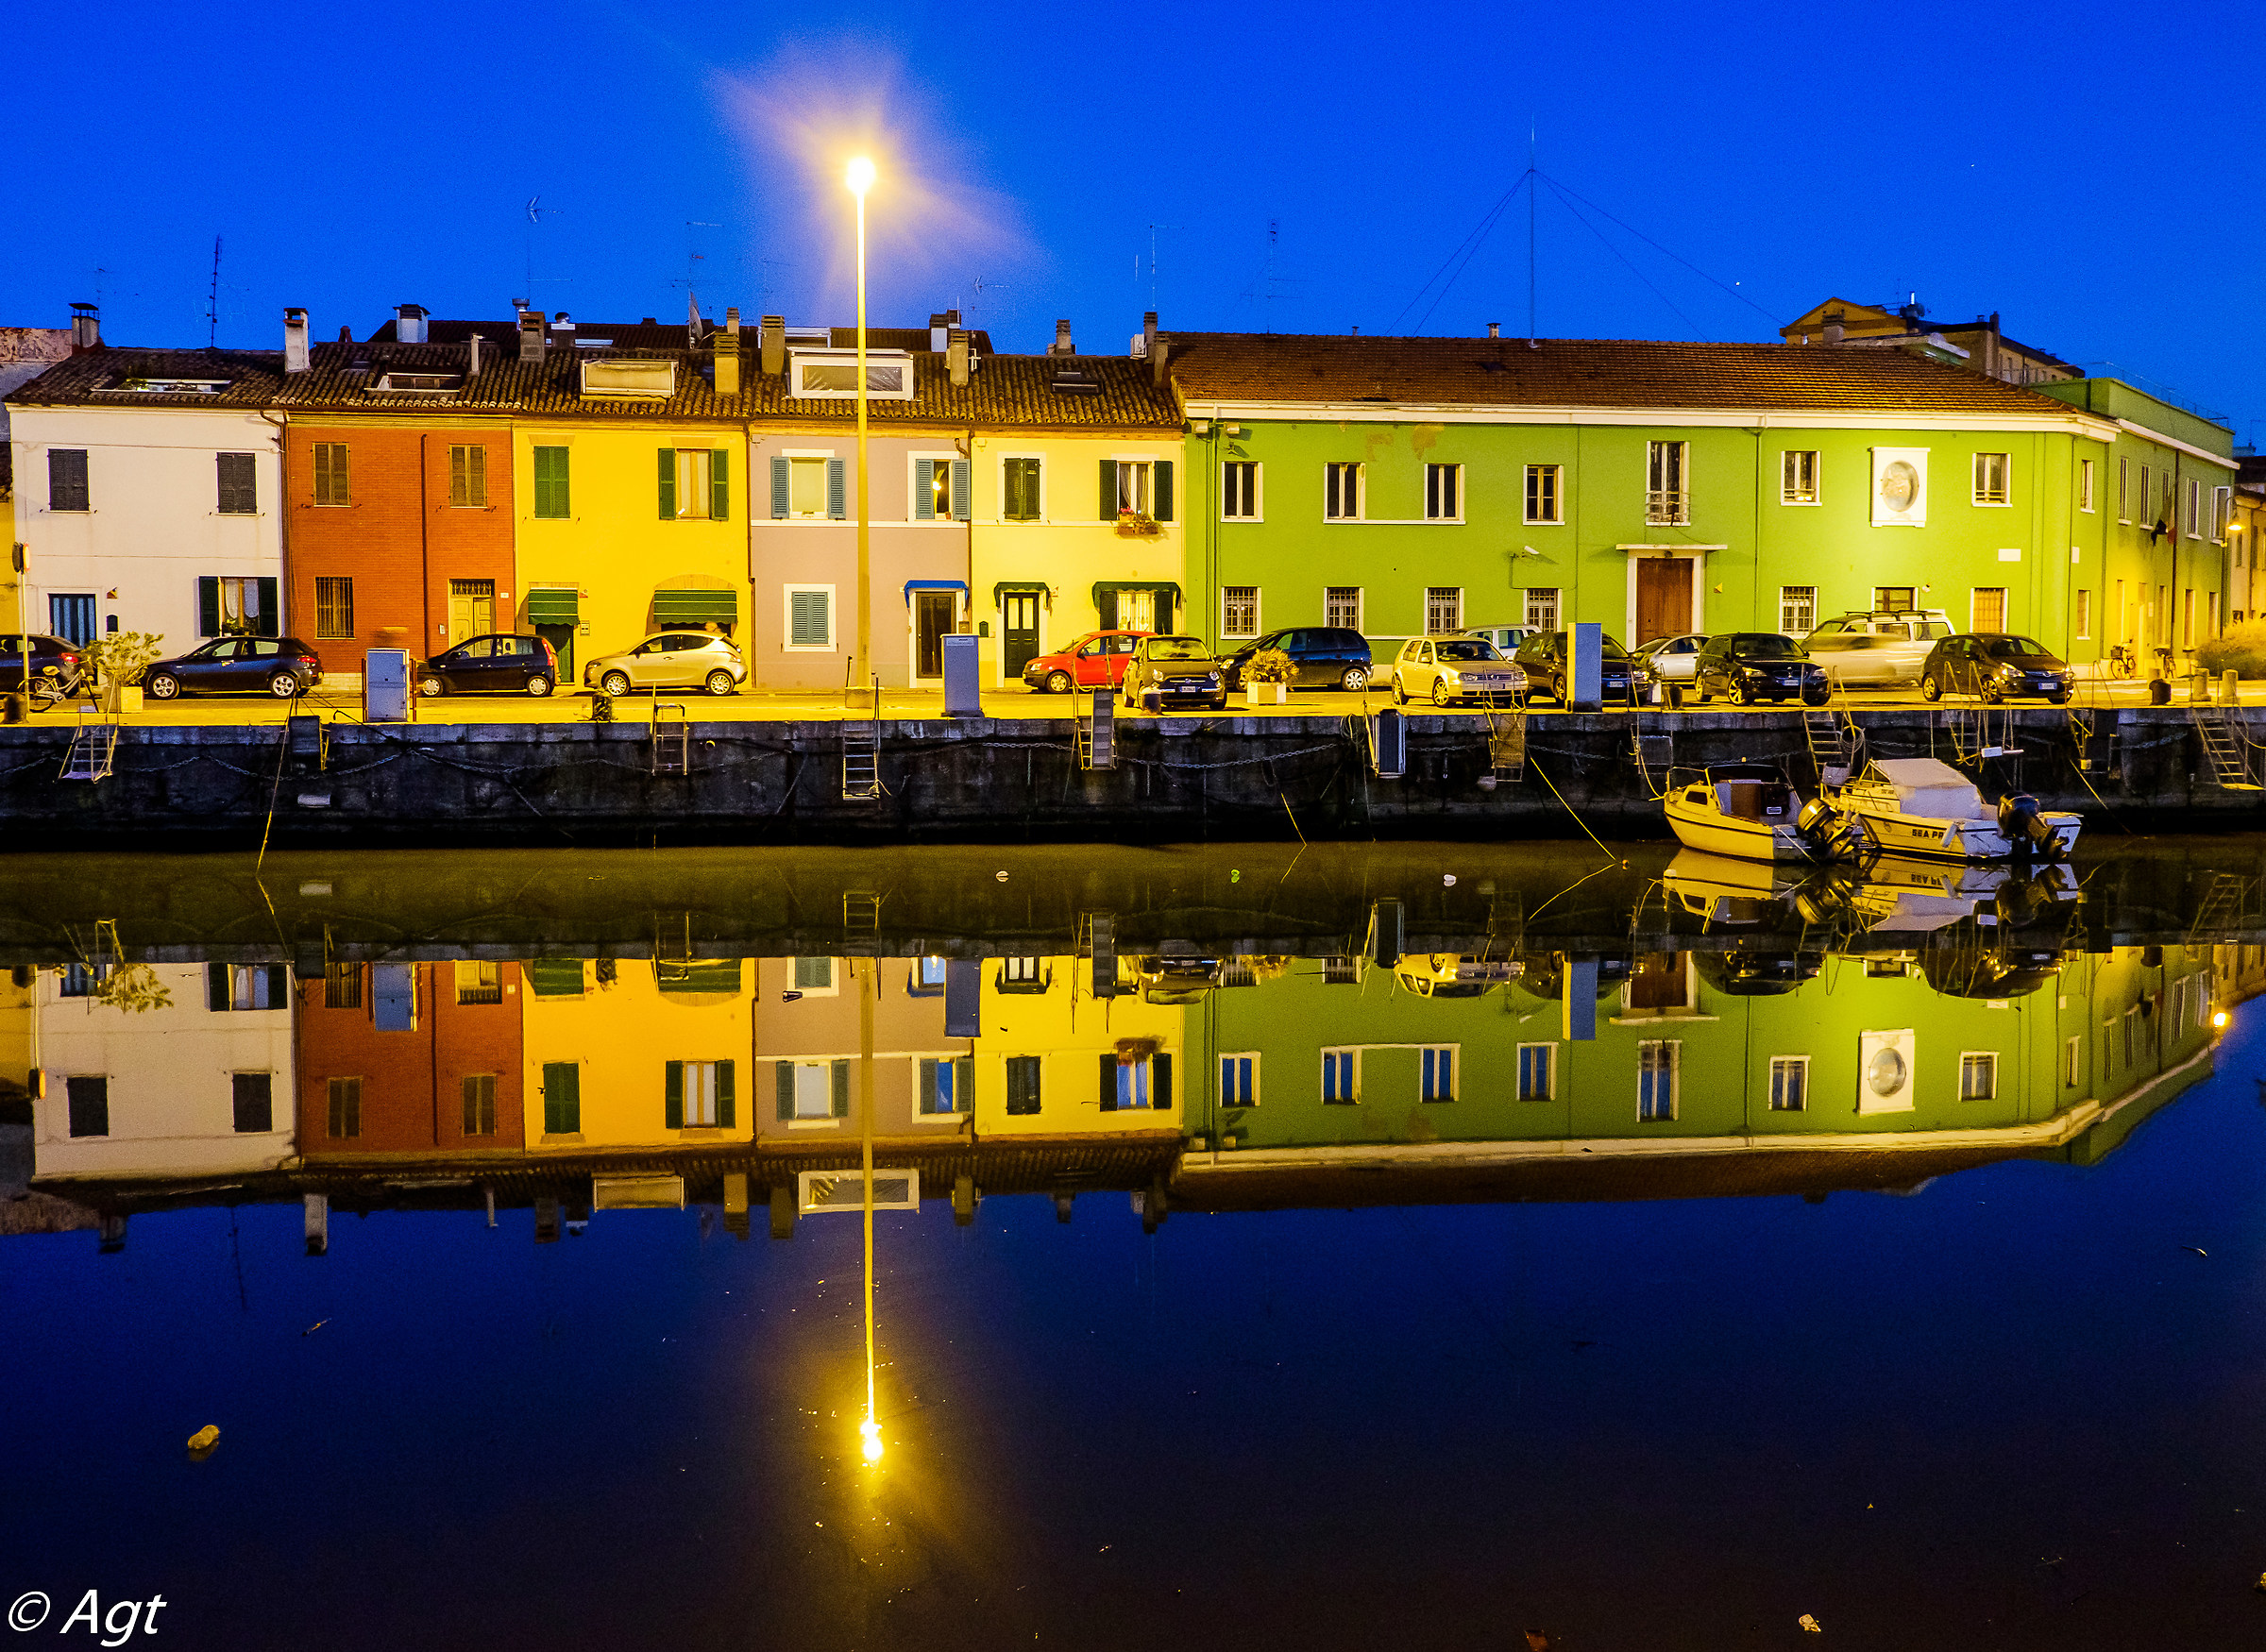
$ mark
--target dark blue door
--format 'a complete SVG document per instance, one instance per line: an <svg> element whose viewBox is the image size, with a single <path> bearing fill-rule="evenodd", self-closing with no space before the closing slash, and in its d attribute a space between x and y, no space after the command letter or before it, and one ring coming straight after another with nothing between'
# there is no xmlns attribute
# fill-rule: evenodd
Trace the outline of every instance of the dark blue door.
<svg viewBox="0 0 2266 1652"><path fill-rule="evenodd" d="M91 594L79 595L50 595L51 628L53 633L79 646L91 643L97 633L96 598Z"/></svg>

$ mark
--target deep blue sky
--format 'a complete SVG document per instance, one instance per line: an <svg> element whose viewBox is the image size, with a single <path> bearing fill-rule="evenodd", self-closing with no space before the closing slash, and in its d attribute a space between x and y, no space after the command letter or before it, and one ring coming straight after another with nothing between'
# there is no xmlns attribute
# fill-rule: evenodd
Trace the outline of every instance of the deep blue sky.
<svg viewBox="0 0 2266 1652"><path fill-rule="evenodd" d="M1938 319L1999 310L2009 335L2079 362L2112 362L2229 415L2242 440L2266 411L2254 312L2262 251L2254 78L2266 22L2258 5L1909 6L1864 13L1780 6L1435 6L1409 15L1288 4L695 7L625 3L183 7L137 3L31 8L9 23L15 229L0 271L0 324L61 324L69 300L100 298L113 341L203 343L213 234L225 236L220 341L271 346L287 303L364 335L404 299L447 314L501 315L528 288L530 196L557 211L532 232L535 303L595 319L682 315L689 251L704 310L782 308L795 321L847 317L844 198L831 186L837 142L869 124L888 135L875 207L875 320L915 317L957 301L1006 348L1039 347L1066 314L1085 349L1122 349L1148 303L1148 225L1161 224L1158 293L1166 327L1449 332L1525 329L1528 231L1523 195L1429 314L1425 284L1525 170L1530 121L1548 175L1750 298L1755 309L1598 218L1612 247L1547 191L1539 211L1539 329L1552 335L1756 339L1830 293L1867 302L1915 289Z"/></svg>

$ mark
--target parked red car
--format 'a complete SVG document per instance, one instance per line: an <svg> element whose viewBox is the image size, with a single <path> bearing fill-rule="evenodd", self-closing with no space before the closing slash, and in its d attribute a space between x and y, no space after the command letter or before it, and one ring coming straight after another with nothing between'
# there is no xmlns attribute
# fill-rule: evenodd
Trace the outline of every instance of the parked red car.
<svg viewBox="0 0 2266 1652"><path fill-rule="evenodd" d="M1023 669L1025 684L1042 693L1068 693L1074 687L1090 689L1105 686L1120 688L1138 642L1151 632L1136 631L1109 631L1086 633L1060 650L1033 659Z"/></svg>

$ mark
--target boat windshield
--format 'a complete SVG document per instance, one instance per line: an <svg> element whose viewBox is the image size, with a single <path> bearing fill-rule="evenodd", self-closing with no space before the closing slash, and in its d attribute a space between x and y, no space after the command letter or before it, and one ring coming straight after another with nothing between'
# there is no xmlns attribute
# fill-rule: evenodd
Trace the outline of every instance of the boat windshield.
<svg viewBox="0 0 2266 1652"><path fill-rule="evenodd" d="M1480 639L1452 639L1440 642L1436 645L1437 658L1446 661L1499 661L1502 657L1490 643Z"/></svg>
<svg viewBox="0 0 2266 1652"><path fill-rule="evenodd" d="M2052 653L2033 638L2018 635L2005 635L1984 639L1982 646L1984 653L1994 659L2005 659L2038 657L2053 658Z"/></svg>

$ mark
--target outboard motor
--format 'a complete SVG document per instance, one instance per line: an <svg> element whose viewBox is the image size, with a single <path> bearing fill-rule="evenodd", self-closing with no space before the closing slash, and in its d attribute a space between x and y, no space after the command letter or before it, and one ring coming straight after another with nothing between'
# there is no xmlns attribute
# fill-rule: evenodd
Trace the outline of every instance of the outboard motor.
<svg viewBox="0 0 2266 1652"><path fill-rule="evenodd" d="M1854 817L1845 817L1823 798L1811 798L1800 809L1795 823L1799 834L1823 858L1849 858L1861 855L1869 846L1869 836L1863 823Z"/></svg>
<svg viewBox="0 0 2266 1652"><path fill-rule="evenodd" d="M2053 827L2042 818L2037 801L2029 794L2004 795L1997 807L1997 822L2011 843L2017 856L2025 858L2033 854L2051 857L2058 846Z"/></svg>

